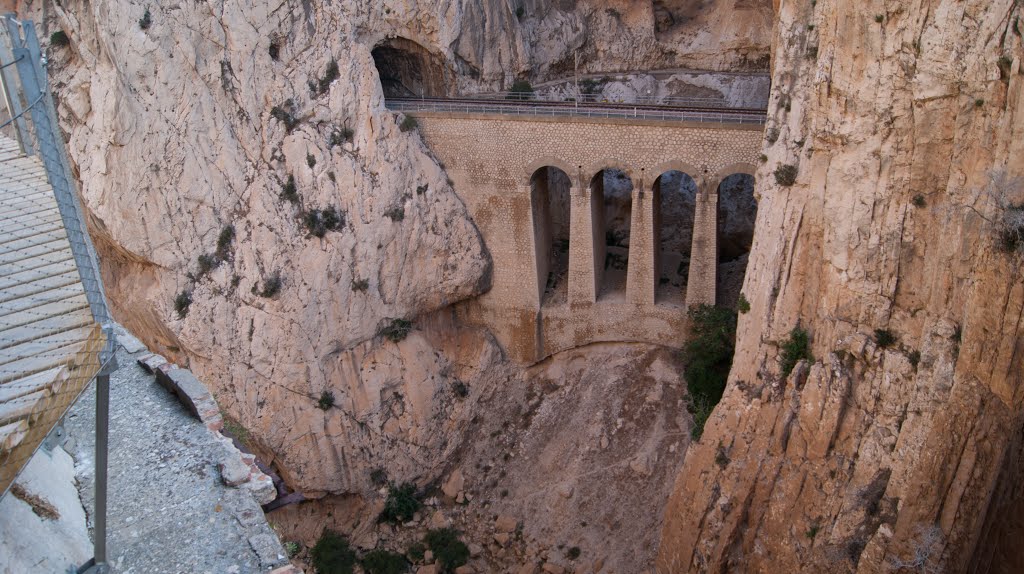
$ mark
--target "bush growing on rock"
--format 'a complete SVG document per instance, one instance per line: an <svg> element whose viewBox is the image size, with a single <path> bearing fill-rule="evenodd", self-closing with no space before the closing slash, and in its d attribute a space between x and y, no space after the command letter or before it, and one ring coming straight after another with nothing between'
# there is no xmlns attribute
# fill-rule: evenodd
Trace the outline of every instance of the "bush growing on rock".
<svg viewBox="0 0 1024 574"><path fill-rule="evenodd" d="M809 342L809 335L807 331L797 326L790 333L788 338L782 345L781 365L783 377L788 377L797 364L802 360L813 361L813 357L810 351Z"/></svg>
<svg viewBox="0 0 1024 574"><path fill-rule="evenodd" d="M142 17L138 22L141 29L146 30L150 28L152 21L150 10L147 8L144 13Z"/></svg>
<svg viewBox="0 0 1024 574"><path fill-rule="evenodd" d="M293 175L289 174L288 178L283 186L280 195L281 198L291 203L299 203L299 197L295 180Z"/></svg>
<svg viewBox="0 0 1024 574"><path fill-rule="evenodd" d="M876 329L874 332L876 344L881 348L888 348L896 342L896 337L889 329Z"/></svg>
<svg viewBox="0 0 1024 574"><path fill-rule="evenodd" d="M262 288L259 293L260 296L264 298L269 298L273 297L279 293L282 286L282 280L279 275L275 274L275 275L265 280Z"/></svg>
<svg viewBox="0 0 1024 574"><path fill-rule="evenodd" d="M287 132L291 132L298 123L298 121L291 110L295 107L293 102L290 98L283 105L272 107L270 114L275 119L285 125Z"/></svg>
<svg viewBox="0 0 1024 574"><path fill-rule="evenodd" d="M218 237L217 246L215 254L219 259L223 260L227 259L231 245L235 236L234 226L229 224L222 229Z"/></svg>
<svg viewBox="0 0 1024 574"><path fill-rule="evenodd" d="M337 61L332 59L329 63L324 74L317 83L310 83L311 89L316 96L322 95L328 91L332 82L336 80L340 77L340 73Z"/></svg>
<svg viewBox="0 0 1024 574"><path fill-rule="evenodd" d="M192 297L189 291L185 290L178 294L174 301L174 306L175 310L180 318L184 319L192 302Z"/></svg>
<svg viewBox="0 0 1024 574"><path fill-rule="evenodd" d="M400 131L404 132L408 132L414 129L418 126L417 120L412 116L405 116L400 125L399 126Z"/></svg>
<svg viewBox="0 0 1024 574"><path fill-rule="evenodd" d="M404 207L400 206L396 206L391 208L384 212L384 215L390 219L395 222L400 222L404 220Z"/></svg>
<svg viewBox="0 0 1024 574"><path fill-rule="evenodd" d="M333 407L335 403L335 398L333 392L327 390L323 390L318 401L318 408L326 411Z"/></svg>
<svg viewBox="0 0 1024 574"><path fill-rule="evenodd" d="M366 574L402 574L408 571L410 565L403 555L382 549L377 549L368 553L362 558L361 563Z"/></svg>
<svg viewBox="0 0 1024 574"><path fill-rule="evenodd" d="M776 168L774 172L774 176L778 184L785 187L792 186L796 181L798 171L796 166L786 164L788 165L781 165Z"/></svg>
<svg viewBox="0 0 1024 574"><path fill-rule="evenodd" d="M694 420L694 425L690 432L695 439L700 438L706 420L723 395L732 361L736 332L736 313L730 309L705 305L691 307L688 311L691 328L689 338L684 347L683 355L686 362L684 372L691 400L689 407Z"/></svg>
<svg viewBox="0 0 1024 574"><path fill-rule="evenodd" d="M353 280L351 285L352 291L357 292L366 292L369 286L369 281L366 279L359 279L357 280Z"/></svg>
<svg viewBox="0 0 1024 574"><path fill-rule="evenodd" d="M387 319L384 326L380 328L378 335L382 336L395 343L403 341L411 330L412 326L411 322L407 320L398 318Z"/></svg>
<svg viewBox="0 0 1024 574"><path fill-rule="evenodd" d="M437 562L445 573L452 572L456 568L467 563L470 555L469 548L459 538L458 532L450 527L441 529L432 529L427 532L424 541L434 555Z"/></svg>
<svg viewBox="0 0 1024 574"><path fill-rule="evenodd" d="M59 30L52 33L50 37L50 45L54 47L65 47L70 45L70 40L66 33L62 30Z"/></svg>
<svg viewBox="0 0 1024 574"><path fill-rule="evenodd" d="M355 552L350 546L346 538L330 530L325 530L312 549L310 554L312 563L318 574L352 574L357 558Z"/></svg>
<svg viewBox="0 0 1024 574"><path fill-rule="evenodd" d="M393 484L389 485L388 494L384 507L378 518L378 522L401 523L410 521L422 505L417 495L415 484L409 483L404 483L397 486Z"/></svg>
<svg viewBox="0 0 1024 574"><path fill-rule="evenodd" d="M716 404L721 398L731 366L736 332L736 314L730 309L705 305L690 307L688 312L691 328L690 336L684 347L684 357L686 361L685 374L691 395L698 395L707 398L712 405Z"/></svg>
<svg viewBox="0 0 1024 574"><path fill-rule="evenodd" d="M310 234L316 237L321 238L325 236L328 231L335 231L341 228L344 223L344 213L331 206L322 210L311 210L304 213L303 217L303 221Z"/></svg>

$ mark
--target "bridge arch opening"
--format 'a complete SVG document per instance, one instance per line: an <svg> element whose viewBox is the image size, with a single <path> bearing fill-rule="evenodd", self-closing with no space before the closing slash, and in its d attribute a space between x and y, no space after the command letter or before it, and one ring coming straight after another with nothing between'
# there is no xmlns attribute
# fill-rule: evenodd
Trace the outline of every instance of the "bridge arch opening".
<svg viewBox="0 0 1024 574"><path fill-rule="evenodd" d="M595 260L595 277L597 281L598 299L625 299L628 273L633 182L625 171L615 168L605 168L594 175L590 182L592 206L594 208L593 229Z"/></svg>
<svg viewBox="0 0 1024 574"><path fill-rule="evenodd" d="M563 170L553 166L543 166L534 171L530 179L532 213L539 300L542 306L567 303L568 298L568 282L570 231L570 198L571 180Z"/></svg>
<svg viewBox="0 0 1024 574"><path fill-rule="evenodd" d="M668 170L659 175L652 186L654 218L656 277L658 281L655 292L655 301L684 305L690 264L697 190L697 184L691 175L679 170Z"/></svg>
<svg viewBox="0 0 1024 574"><path fill-rule="evenodd" d="M754 195L754 177L748 173L733 173L723 178L718 189L718 238L718 260L716 298L718 305L735 308L742 288L753 238L758 205Z"/></svg>
<svg viewBox="0 0 1024 574"><path fill-rule="evenodd" d="M433 53L418 43L403 37L388 38L377 44L371 53L378 72L385 98L410 97L446 97L454 94L454 78L442 56Z"/></svg>

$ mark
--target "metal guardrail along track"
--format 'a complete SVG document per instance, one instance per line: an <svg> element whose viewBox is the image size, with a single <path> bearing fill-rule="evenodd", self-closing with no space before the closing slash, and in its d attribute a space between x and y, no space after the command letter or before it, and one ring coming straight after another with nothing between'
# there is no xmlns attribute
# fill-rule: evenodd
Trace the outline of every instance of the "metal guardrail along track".
<svg viewBox="0 0 1024 574"><path fill-rule="evenodd" d="M663 122L764 125L767 119L765 111L727 108L708 108L615 104L576 104L572 102L522 101L513 100L441 99L388 98L385 106L393 111L412 112L431 112L461 114L488 114L525 117L573 117L659 121Z"/></svg>

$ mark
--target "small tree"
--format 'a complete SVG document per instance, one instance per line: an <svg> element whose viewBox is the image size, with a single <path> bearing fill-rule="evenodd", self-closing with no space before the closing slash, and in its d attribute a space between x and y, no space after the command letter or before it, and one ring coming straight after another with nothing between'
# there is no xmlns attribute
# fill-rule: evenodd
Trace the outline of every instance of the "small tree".
<svg viewBox="0 0 1024 574"><path fill-rule="evenodd" d="M318 574L352 574L356 561L356 553L351 548L346 538L330 530L325 530L310 552L312 564Z"/></svg>
<svg viewBox="0 0 1024 574"><path fill-rule="evenodd" d="M774 171L774 175L777 183L782 186L787 187L792 186L796 181L798 173L798 169L795 165L779 165Z"/></svg>
<svg viewBox="0 0 1024 574"><path fill-rule="evenodd" d="M801 360L813 361L813 357L810 351L809 339L809 335L807 331L797 326L791 331L787 340L782 344L782 376L787 377Z"/></svg>

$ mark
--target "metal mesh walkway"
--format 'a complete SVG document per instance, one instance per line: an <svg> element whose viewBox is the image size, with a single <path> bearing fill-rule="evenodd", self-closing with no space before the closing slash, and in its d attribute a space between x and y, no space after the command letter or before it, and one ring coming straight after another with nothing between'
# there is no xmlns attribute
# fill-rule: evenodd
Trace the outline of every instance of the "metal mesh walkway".
<svg viewBox="0 0 1024 574"><path fill-rule="evenodd" d="M93 317L55 197L43 165L38 158L24 155L14 140L0 134L0 492L4 491L56 422L81 393L100 368L99 353L106 341L103 331Z"/></svg>

